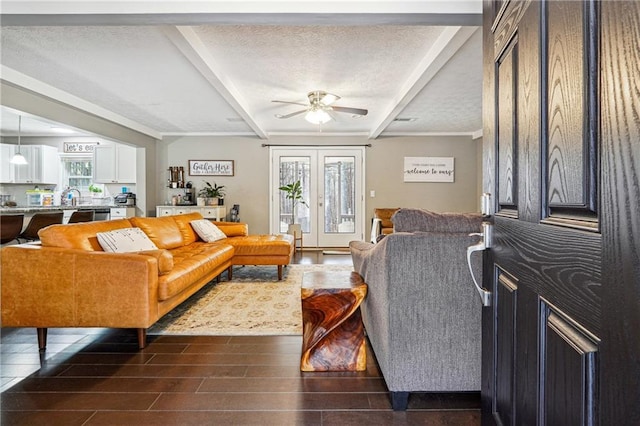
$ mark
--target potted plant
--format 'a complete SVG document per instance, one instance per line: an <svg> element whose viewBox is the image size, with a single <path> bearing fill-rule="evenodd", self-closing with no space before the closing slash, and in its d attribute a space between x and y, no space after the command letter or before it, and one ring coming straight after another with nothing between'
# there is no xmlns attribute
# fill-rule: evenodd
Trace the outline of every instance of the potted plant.
<svg viewBox="0 0 640 426"><path fill-rule="evenodd" d="M102 188L93 184L91 184L88 189L91 193L93 197L101 197L103 192Z"/></svg>
<svg viewBox="0 0 640 426"><path fill-rule="evenodd" d="M208 182L205 181L205 187L198 192L198 196L206 199L206 205L223 205L224 202L225 190L224 191L225 186L221 185L219 186L215 183L212 185Z"/></svg>
<svg viewBox="0 0 640 426"><path fill-rule="evenodd" d="M286 198L292 200L292 222L289 226L288 231L289 234L301 235L301 225L296 223L296 209L298 204L302 204L308 206L306 202L303 197L302 191L302 187L299 179L298 181L280 187L279 190L285 192Z"/></svg>

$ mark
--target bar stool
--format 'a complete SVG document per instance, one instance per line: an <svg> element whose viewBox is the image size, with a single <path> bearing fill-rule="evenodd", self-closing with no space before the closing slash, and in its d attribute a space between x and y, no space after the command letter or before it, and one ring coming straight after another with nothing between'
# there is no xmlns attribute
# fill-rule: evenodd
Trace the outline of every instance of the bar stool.
<svg viewBox="0 0 640 426"><path fill-rule="evenodd" d="M88 222L93 221L94 221L95 215L95 214L94 210L77 210L79 211L74 211L70 217L68 223Z"/></svg>
<svg viewBox="0 0 640 426"><path fill-rule="evenodd" d="M4 244L12 241L17 239L22 230L24 218L24 214L17 214L13 215L4 215L0 217L0 244Z"/></svg>
<svg viewBox="0 0 640 426"><path fill-rule="evenodd" d="M17 237L18 240L33 241L39 240L38 231L43 228L50 225L63 223L63 211L57 211L50 213L36 213L33 215L24 231Z"/></svg>

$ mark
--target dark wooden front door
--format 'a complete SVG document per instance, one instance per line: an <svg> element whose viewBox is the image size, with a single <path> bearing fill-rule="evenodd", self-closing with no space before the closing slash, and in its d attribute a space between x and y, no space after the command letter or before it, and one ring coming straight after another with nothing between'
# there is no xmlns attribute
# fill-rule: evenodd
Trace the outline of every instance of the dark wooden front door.
<svg viewBox="0 0 640 426"><path fill-rule="evenodd" d="M484 190L493 195L493 246L485 252L483 286L491 292L491 306L483 310L483 424L524 425L640 425L640 1L484 1Z"/></svg>

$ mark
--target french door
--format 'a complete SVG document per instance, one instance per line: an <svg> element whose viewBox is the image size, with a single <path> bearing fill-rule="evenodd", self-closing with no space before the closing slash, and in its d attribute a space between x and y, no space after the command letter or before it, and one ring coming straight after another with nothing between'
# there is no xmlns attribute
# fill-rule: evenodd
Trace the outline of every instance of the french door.
<svg viewBox="0 0 640 426"><path fill-rule="evenodd" d="M305 247L346 247L351 240L364 240L363 212L363 187L364 178L363 148L343 147L318 148L298 147L271 147L271 233L287 233L290 223L300 224L303 234L303 243ZM294 207L293 203L279 187L300 181L303 202L299 203Z"/></svg>

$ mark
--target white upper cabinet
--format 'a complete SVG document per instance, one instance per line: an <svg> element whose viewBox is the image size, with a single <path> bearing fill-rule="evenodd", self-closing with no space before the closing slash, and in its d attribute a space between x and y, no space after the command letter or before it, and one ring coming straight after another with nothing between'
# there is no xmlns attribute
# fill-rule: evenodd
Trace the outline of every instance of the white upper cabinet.
<svg viewBox="0 0 640 426"><path fill-rule="evenodd" d="M136 149L125 145L111 145L109 146L96 146L94 150L94 181L100 183L136 183Z"/></svg>
<svg viewBox="0 0 640 426"><path fill-rule="evenodd" d="M16 151L16 145L1 145L2 161L0 175L2 183L22 183L45 184L57 184L59 179L59 160L57 148L44 145L22 145L20 149L21 153L26 159L28 164L24 165L16 165L9 163Z"/></svg>
<svg viewBox="0 0 640 426"><path fill-rule="evenodd" d="M15 153L15 146L7 144L0 144L0 183L11 183L15 182L15 175L14 170L15 166L9 162Z"/></svg>

